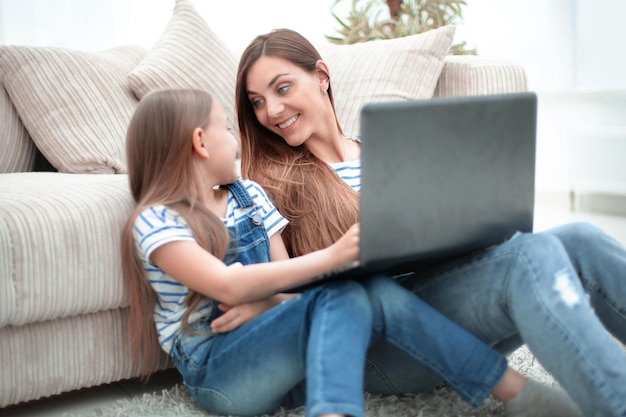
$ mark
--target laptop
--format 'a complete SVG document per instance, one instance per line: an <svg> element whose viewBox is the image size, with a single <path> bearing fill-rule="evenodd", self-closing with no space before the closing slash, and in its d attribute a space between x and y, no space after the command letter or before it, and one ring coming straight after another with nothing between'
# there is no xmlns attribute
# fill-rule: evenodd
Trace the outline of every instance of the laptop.
<svg viewBox="0 0 626 417"><path fill-rule="evenodd" d="M518 231L530 232L533 228L535 169L537 96L531 92L508 94L437 98L421 100L369 103L361 109L361 140L360 253L358 262L314 278L307 284L286 291L299 292L328 280L354 279L374 273L393 270L398 271L420 262L435 262L471 253L505 241Z"/></svg>

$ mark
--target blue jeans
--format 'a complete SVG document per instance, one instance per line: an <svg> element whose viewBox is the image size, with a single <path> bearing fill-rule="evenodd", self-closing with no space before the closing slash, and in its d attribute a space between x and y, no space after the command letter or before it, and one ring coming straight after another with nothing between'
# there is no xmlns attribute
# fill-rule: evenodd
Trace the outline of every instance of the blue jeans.
<svg viewBox="0 0 626 417"><path fill-rule="evenodd" d="M420 370L421 364L448 382L463 399L474 406L480 405L500 381L507 367L506 358L448 319L391 278L381 275L360 280L367 292L372 308L373 318L372 349L382 342L398 349L396 353L406 358L406 362L398 361L403 365ZM371 380L392 384L392 380L386 379L385 372L389 369L378 369L369 362L368 372ZM300 386L291 391L289 406L294 407L305 403L304 387Z"/></svg>
<svg viewBox="0 0 626 417"><path fill-rule="evenodd" d="M364 415L363 390L365 355L370 342L385 339L405 352L413 363L421 363L444 377L464 399L473 405L479 405L500 380L506 368L506 359L391 279L381 276L371 278L361 285L351 281L340 282L318 287L275 307L231 332L214 335L210 333L210 323L222 313L214 307L208 316L191 324L194 332L184 331L175 342L171 355L189 393L200 406L211 412L222 415L250 416L273 413L280 405L293 406L305 403L308 415L315 416L326 413L338 413L358 417ZM268 239L253 203L241 185L235 182L229 188L241 206L249 208L248 217L229 228L233 244L226 256L226 263L239 262L246 264L269 261ZM407 320L415 316L420 320Z"/></svg>
<svg viewBox="0 0 626 417"><path fill-rule="evenodd" d="M377 276L362 282L369 295L373 313L373 343L383 340L401 350L412 362L412 366L422 365L444 378L463 399L474 406L480 405L502 378L507 366L507 361L501 354L490 348L474 336L457 325L390 278L383 276Z"/></svg>
<svg viewBox="0 0 626 417"><path fill-rule="evenodd" d="M507 354L525 342L544 367L555 377L587 416L626 416L626 354L609 333L626 344L626 249L594 226L579 223L563 226L541 233L520 235L498 246L464 258L438 264L417 266L414 274L405 278L403 283L429 304L488 344ZM440 379L411 360L395 347L385 343L380 343L369 352L366 379L366 390L384 393L417 392L430 389Z"/></svg>
<svg viewBox="0 0 626 417"><path fill-rule="evenodd" d="M277 306L230 332L209 337L204 334L192 334L186 331L176 342L172 356L176 367L181 373L188 392L200 406L212 413L223 415L251 416L274 413L281 405L286 396L306 378L306 415L315 416L326 413L339 413L354 416L364 416L363 373L366 350L371 337L372 315L368 297L362 286L354 282L344 281L313 289ZM211 317L192 324L197 332L208 331Z"/></svg>

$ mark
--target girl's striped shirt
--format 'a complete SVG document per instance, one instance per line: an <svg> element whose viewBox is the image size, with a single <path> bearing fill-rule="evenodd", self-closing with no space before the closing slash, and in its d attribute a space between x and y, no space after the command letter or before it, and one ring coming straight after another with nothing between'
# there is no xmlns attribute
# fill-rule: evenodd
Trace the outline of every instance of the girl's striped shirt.
<svg viewBox="0 0 626 417"><path fill-rule="evenodd" d="M154 310L154 316L161 346L169 354L174 342L181 328L181 321L187 310L186 298L190 290L167 274L150 261L150 256L155 249L167 243L178 241L195 241L193 236L186 222L176 211L162 205L156 205L148 208L139 215L134 224L134 235L136 246L148 280L157 293L157 300ZM271 202L263 189L253 181L247 180L241 181L255 203L263 219L263 223L269 237L280 231L287 225L287 220L280 214ZM231 226L243 218L247 218L247 210L242 210L231 193L228 200L227 215L224 220L225 226ZM213 303L206 297L201 302L196 312L191 314L189 321L191 323L207 313Z"/></svg>

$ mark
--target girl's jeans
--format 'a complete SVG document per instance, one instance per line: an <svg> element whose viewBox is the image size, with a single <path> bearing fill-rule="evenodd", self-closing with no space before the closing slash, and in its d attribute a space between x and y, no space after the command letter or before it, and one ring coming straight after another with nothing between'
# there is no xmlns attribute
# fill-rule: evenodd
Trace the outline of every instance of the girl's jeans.
<svg viewBox="0 0 626 417"><path fill-rule="evenodd" d="M195 335L185 332L176 344L172 356L190 394L200 406L213 413L220 415L250 416L273 413L280 407L285 396L306 378L306 415L314 416L326 413L337 413L354 416L364 416L363 373L366 350L371 336L372 322L371 308L365 291L356 282L344 281L313 289L277 306L230 332L210 337L201 334ZM208 331L211 319L193 323L196 331Z"/></svg>
<svg viewBox="0 0 626 417"><path fill-rule="evenodd" d="M474 255L441 264L418 267L414 274L404 279L404 284L432 306L486 342L506 354L525 342L544 367L555 377L587 416L626 416L626 354L609 333L626 344L626 249L594 226L583 224L572 224L535 234L522 234L498 246ZM440 379L413 362L396 348L386 343L379 343L369 352L365 388L373 392L387 393L416 392L429 389Z"/></svg>

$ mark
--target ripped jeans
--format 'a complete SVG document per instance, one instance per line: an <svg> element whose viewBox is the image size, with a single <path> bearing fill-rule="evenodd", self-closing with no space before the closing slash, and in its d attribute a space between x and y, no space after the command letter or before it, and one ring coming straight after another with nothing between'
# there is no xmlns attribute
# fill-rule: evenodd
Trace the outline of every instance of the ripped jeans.
<svg viewBox="0 0 626 417"><path fill-rule="evenodd" d="M403 279L403 283L425 301L488 344L507 354L525 342L539 361L558 381L587 416L626 416L626 352L612 338L610 333L626 344L626 251L623 246L593 226L578 222L535 234L521 234L498 246L470 256L441 264L420 267L414 274ZM380 343L369 352L366 373L366 390L388 394L429 390L440 379L409 360L396 349L384 343Z"/></svg>

